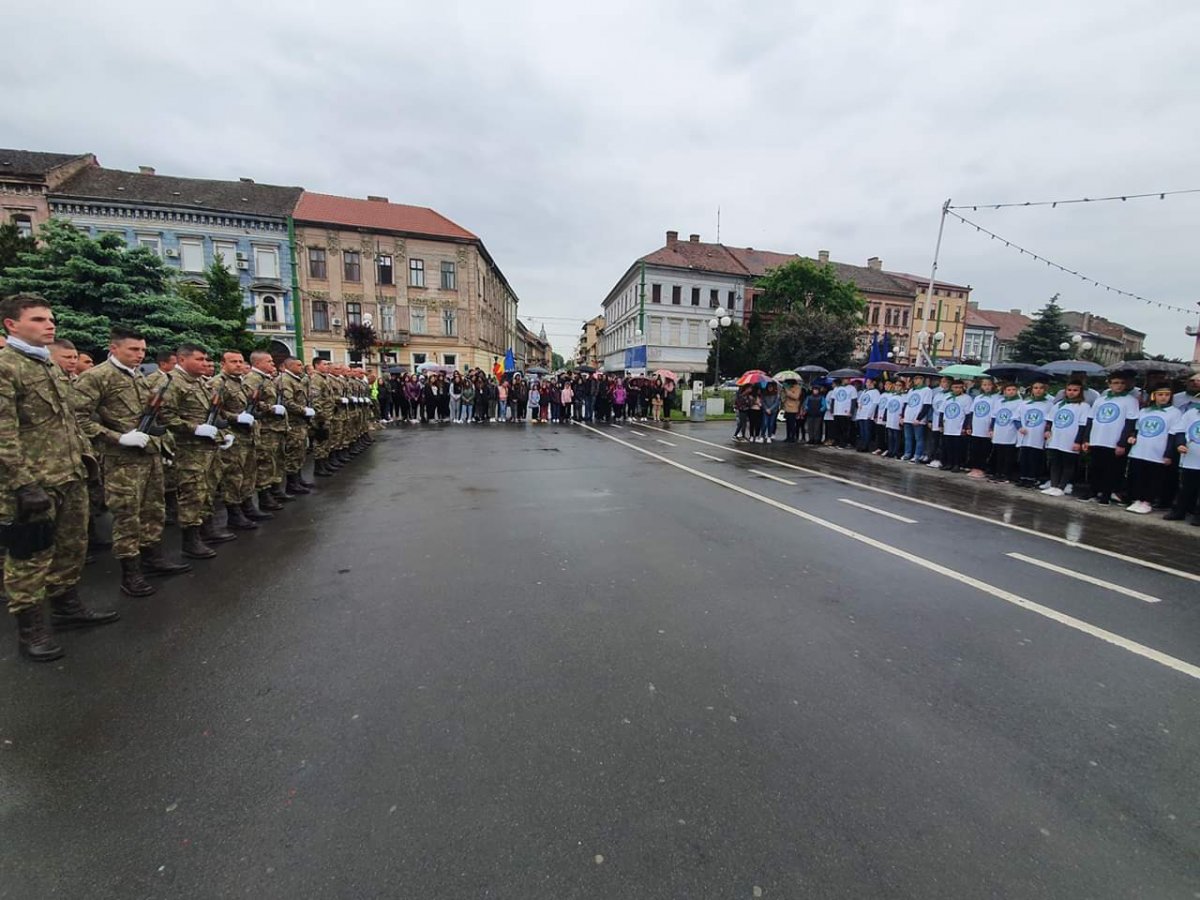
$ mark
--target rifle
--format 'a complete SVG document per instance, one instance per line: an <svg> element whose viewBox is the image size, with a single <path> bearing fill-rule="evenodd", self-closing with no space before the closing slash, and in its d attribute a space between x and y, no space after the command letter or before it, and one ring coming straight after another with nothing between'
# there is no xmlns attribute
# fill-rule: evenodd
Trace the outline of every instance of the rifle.
<svg viewBox="0 0 1200 900"><path fill-rule="evenodd" d="M223 429L228 428L229 423L221 417L221 407L224 397L224 385L222 384L213 391L209 409L205 424L214 426L219 429Z"/></svg>
<svg viewBox="0 0 1200 900"><path fill-rule="evenodd" d="M262 391L262 385L261 382L251 395L246 406L246 411L254 415L256 414L257 405ZM253 430L253 425L243 425L242 427L248 430Z"/></svg>
<svg viewBox="0 0 1200 900"><path fill-rule="evenodd" d="M136 430L158 438L165 434L167 429L163 426L156 423L157 416L166 391L171 383L169 374L164 381L162 387L152 394L138 422Z"/></svg>

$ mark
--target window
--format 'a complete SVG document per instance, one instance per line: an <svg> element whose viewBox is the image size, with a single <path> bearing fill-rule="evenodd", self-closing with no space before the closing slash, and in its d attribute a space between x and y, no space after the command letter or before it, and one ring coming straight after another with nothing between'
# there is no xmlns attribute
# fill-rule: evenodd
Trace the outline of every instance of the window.
<svg viewBox="0 0 1200 900"><path fill-rule="evenodd" d="M445 336L456 336L456 318L457 314L456 310L447 308L443 310L442 318L443 332Z"/></svg>
<svg viewBox="0 0 1200 900"><path fill-rule="evenodd" d="M715 309L719 306L719 291L716 289L710 289L709 304L710 308Z"/></svg>
<svg viewBox="0 0 1200 900"><path fill-rule="evenodd" d="M254 256L255 276L264 279L279 279L279 260L277 247L254 247Z"/></svg>
<svg viewBox="0 0 1200 900"><path fill-rule="evenodd" d="M314 357L332 362L332 352L328 350L314 350Z"/></svg>
<svg viewBox="0 0 1200 900"><path fill-rule="evenodd" d="M694 308L700 306L700 287L693 287L691 291L691 304Z"/></svg>
<svg viewBox="0 0 1200 900"><path fill-rule="evenodd" d="M384 333L394 333L396 329L395 326L395 307L389 304L385 304L380 307L381 328Z"/></svg>
<svg viewBox="0 0 1200 900"><path fill-rule="evenodd" d="M423 307L413 307L411 310L411 332L415 335L422 335L427 334L427 310Z"/></svg>
<svg viewBox="0 0 1200 900"><path fill-rule="evenodd" d="M870 323L873 325L879 325L879 315L880 309L877 305L871 309L871 318Z"/></svg>
<svg viewBox="0 0 1200 900"><path fill-rule="evenodd" d="M347 325L362 325L362 308L360 303L354 302L346 302L346 317Z"/></svg>
<svg viewBox="0 0 1200 900"><path fill-rule="evenodd" d="M137 246L149 249L157 255L161 257L161 238L157 236L145 235L137 235Z"/></svg>
<svg viewBox="0 0 1200 900"><path fill-rule="evenodd" d="M261 318L264 323L275 324L279 322L279 316L277 296L269 294L265 294L260 297L261 309Z"/></svg>
<svg viewBox="0 0 1200 900"><path fill-rule="evenodd" d="M457 354L453 353L443 353L443 365L452 366L457 366Z"/></svg>
<svg viewBox="0 0 1200 900"><path fill-rule="evenodd" d="M675 346L679 346L681 342L682 320L676 319L671 319L669 325L669 343Z"/></svg>
<svg viewBox="0 0 1200 900"><path fill-rule="evenodd" d="M456 265L454 262L444 261L441 264L441 289L451 291L456 290Z"/></svg>
<svg viewBox="0 0 1200 900"><path fill-rule="evenodd" d="M425 278L424 261L420 259L410 259L409 264L409 286L418 287L425 287Z"/></svg>
<svg viewBox="0 0 1200 900"><path fill-rule="evenodd" d="M672 305L681 305L681 296L682 288L678 285L674 285L672 288Z"/></svg>
<svg viewBox="0 0 1200 900"><path fill-rule="evenodd" d="M237 246L235 242L218 241L214 241L214 262L219 254L220 261L224 268L232 274L237 274Z"/></svg>
<svg viewBox="0 0 1200 900"><path fill-rule="evenodd" d="M691 321L688 325L688 337L687 344L690 346L702 347L701 332L701 323L698 321Z"/></svg>
<svg viewBox="0 0 1200 900"><path fill-rule="evenodd" d="M662 284L652 284L652 303L662 303Z"/></svg>
<svg viewBox="0 0 1200 900"><path fill-rule="evenodd" d="M387 286L394 285L393 270L393 260L391 256L385 254L377 256L377 284Z"/></svg>
<svg viewBox="0 0 1200 900"><path fill-rule="evenodd" d="M314 300L311 305L312 313L312 327L314 331L329 331L330 327L328 304L327 301L320 301Z"/></svg>
<svg viewBox="0 0 1200 900"><path fill-rule="evenodd" d="M23 238L31 238L33 235L33 226L30 216L21 214L13 216L12 221L16 226L19 236Z"/></svg>
<svg viewBox="0 0 1200 900"><path fill-rule="evenodd" d="M660 343L662 331L662 319L658 317L652 317L649 322L648 341L651 343Z"/></svg>
<svg viewBox="0 0 1200 900"><path fill-rule="evenodd" d="M361 282L361 253L358 251L343 251L343 256L344 280L352 282Z"/></svg>
<svg viewBox="0 0 1200 900"><path fill-rule="evenodd" d="M732 314L735 308L736 296L736 292L732 290L728 292L727 300L728 304L727 309Z"/></svg>
<svg viewBox="0 0 1200 900"><path fill-rule="evenodd" d="M310 247L308 250L308 261L310 277L318 279L327 279L326 256L326 252L324 248Z"/></svg>
<svg viewBox="0 0 1200 900"><path fill-rule="evenodd" d="M902 310L902 327L907 328L909 324L909 310Z"/></svg>
<svg viewBox="0 0 1200 900"><path fill-rule="evenodd" d="M186 272L200 273L204 268L203 253L203 241L199 239L180 239L179 244L179 250L181 269Z"/></svg>
<svg viewBox="0 0 1200 900"><path fill-rule="evenodd" d="M413 352L411 355L413 369L427 362L427 354L423 353Z"/></svg>
<svg viewBox="0 0 1200 900"><path fill-rule="evenodd" d="M956 323L960 322L961 316L961 310L955 310L954 321Z"/></svg>

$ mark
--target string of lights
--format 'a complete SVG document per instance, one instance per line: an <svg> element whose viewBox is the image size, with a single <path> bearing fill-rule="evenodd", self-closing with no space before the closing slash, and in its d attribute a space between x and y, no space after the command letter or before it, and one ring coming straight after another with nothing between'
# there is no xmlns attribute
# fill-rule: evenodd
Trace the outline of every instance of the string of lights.
<svg viewBox="0 0 1200 900"><path fill-rule="evenodd" d="M1191 189L1098 197L1088 197L1068 199L1018 202L1014 203L980 203L948 205L946 210L969 209L974 211L1020 207L1020 208L1046 206L1053 208L1062 205L1081 204L1156 198L1162 200L1169 196L1200 193L1200 188Z"/></svg>
<svg viewBox="0 0 1200 900"><path fill-rule="evenodd" d="M1032 252L1001 236L954 212L952 207L947 207L945 212L963 224L973 227L978 232L988 235L990 239L1001 241L1006 247L1018 250L1021 255L1027 255L1039 262L1044 262L1047 266L1079 278L1084 282L1128 298L1134 299L1153 306L1190 315L1195 315L1196 310L1161 302L1135 293L1119 289Z"/></svg>

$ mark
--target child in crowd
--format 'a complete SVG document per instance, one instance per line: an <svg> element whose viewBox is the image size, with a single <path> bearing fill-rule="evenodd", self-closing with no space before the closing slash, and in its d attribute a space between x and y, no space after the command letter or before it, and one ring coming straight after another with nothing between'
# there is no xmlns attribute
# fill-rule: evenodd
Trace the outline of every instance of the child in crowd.
<svg viewBox="0 0 1200 900"><path fill-rule="evenodd" d="M992 439L993 423L995 412L1001 401L1001 396L996 391L996 382L989 376L984 376L980 381L980 393L975 396L973 404L968 456L970 468L969 475L976 478L985 478L991 458L993 444Z"/></svg>
<svg viewBox="0 0 1200 900"><path fill-rule="evenodd" d="M905 406L905 393L899 381L892 383L892 390L887 399L887 406L885 423L887 434L887 448L886 457L896 459L901 458L903 453L903 424L902 419Z"/></svg>
<svg viewBox="0 0 1200 900"><path fill-rule="evenodd" d="M994 473L992 481L999 483L1011 481L1016 472L1018 431L1020 424L1020 406L1022 402L1017 385L1009 383L1004 386L1001 400L993 407L994 413L992 424L993 465Z"/></svg>
<svg viewBox="0 0 1200 900"><path fill-rule="evenodd" d="M912 385L905 397L903 414L904 454L901 459L908 462L927 462L928 458L925 454L925 442L926 426L930 419L932 410L932 390L925 386L925 376L916 374L912 379Z"/></svg>
<svg viewBox="0 0 1200 900"><path fill-rule="evenodd" d="M539 382L535 381L530 384L528 398L529 408L531 412L531 419L533 424L537 424L539 420L538 411L541 401L541 394Z"/></svg>
<svg viewBox="0 0 1200 900"><path fill-rule="evenodd" d="M1096 502L1105 506L1111 502L1111 496L1120 489L1129 445L1129 438L1135 434L1140 405L1131 391L1128 376L1115 372L1108 380L1108 389L1098 397L1093 412L1089 440L1083 449L1088 453L1090 482Z"/></svg>
<svg viewBox="0 0 1200 900"><path fill-rule="evenodd" d="M1150 404L1139 413L1135 435L1126 440L1131 449L1129 455L1129 495L1132 502L1126 509L1137 514L1149 514L1152 510L1152 502L1159 496L1163 477L1171 463L1168 447L1171 433L1177 426L1182 416L1178 408L1172 406L1172 394L1169 385L1157 385L1150 393Z"/></svg>
<svg viewBox="0 0 1200 900"><path fill-rule="evenodd" d="M864 383L864 389L858 395L857 400L858 406L855 416L855 423L857 427L857 439L856 448L858 452L866 453L870 450L872 435L872 426L881 393L875 388L875 379L867 378Z"/></svg>
<svg viewBox="0 0 1200 900"><path fill-rule="evenodd" d="M1088 437L1087 432L1091 409L1084 399L1084 384L1073 380L1066 386L1063 398L1053 405L1047 421L1045 433L1048 451L1050 476L1049 484L1041 492L1053 497L1071 493L1078 456Z"/></svg>
<svg viewBox="0 0 1200 900"><path fill-rule="evenodd" d="M1019 406L1018 453L1019 479L1018 486L1028 488L1039 486L1045 469L1045 426L1052 402L1047 396L1047 384L1040 380L1033 383L1029 397ZM1048 481L1040 486L1046 488L1051 487Z"/></svg>
<svg viewBox="0 0 1200 900"><path fill-rule="evenodd" d="M1200 527L1200 397L1183 408L1175 403L1181 413L1171 431L1172 441L1179 455L1180 483L1171 511L1163 518L1167 520L1183 520L1190 512L1192 525ZM1197 379L1193 379L1193 384L1200 384Z"/></svg>
<svg viewBox="0 0 1200 900"><path fill-rule="evenodd" d="M951 472L960 472L966 463L965 436L969 432L971 423L971 411L970 398L965 395L965 386L962 380L954 379L951 383L951 391L942 404L942 411L939 425L942 436L942 459L931 462L931 467L944 467Z"/></svg>
<svg viewBox="0 0 1200 900"><path fill-rule="evenodd" d="M832 438L834 446L845 449L851 443L852 423L856 413L857 397L858 392L856 387L845 379L838 379L831 392L833 421Z"/></svg>
<svg viewBox="0 0 1200 900"><path fill-rule="evenodd" d="M947 376L942 376L937 386L931 389L931 412L926 435L926 454L930 460L929 465L934 469L942 467L942 429L941 418L944 406L952 395L951 387L953 379Z"/></svg>

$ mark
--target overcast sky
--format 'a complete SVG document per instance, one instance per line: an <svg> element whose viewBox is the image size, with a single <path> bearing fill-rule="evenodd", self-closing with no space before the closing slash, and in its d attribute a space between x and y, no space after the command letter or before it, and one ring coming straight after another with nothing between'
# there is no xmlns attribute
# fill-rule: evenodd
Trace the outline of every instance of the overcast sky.
<svg viewBox="0 0 1200 900"><path fill-rule="evenodd" d="M860 264L878 254L888 269L928 273L942 200L988 203L1200 188L1200 4L1192 0L1070 0L990 4L936 0L720 3L703 0L570 2L308 3L60 3L10 5L4 14L5 88L0 93L0 146L63 152L94 152L107 167L155 166L164 174L257 180L433 207L481 236L519 295L522 319L545 326L557 350L570 353L579 328L634 259L661 246L667 228L714 239L719 205L723 243L814 255L827 248L836 260ZM982 225L1103 282L1196 310L1200 194L1128 203L967 213ZM960 225L948 224L939 277L971 285L983 308L1034 310L1056 291L1067 308L1091 310L1148 332L1147 350L1190 358L1192 341L1182 329L1200 319L1118 298L1028 260Z"/></svg>

